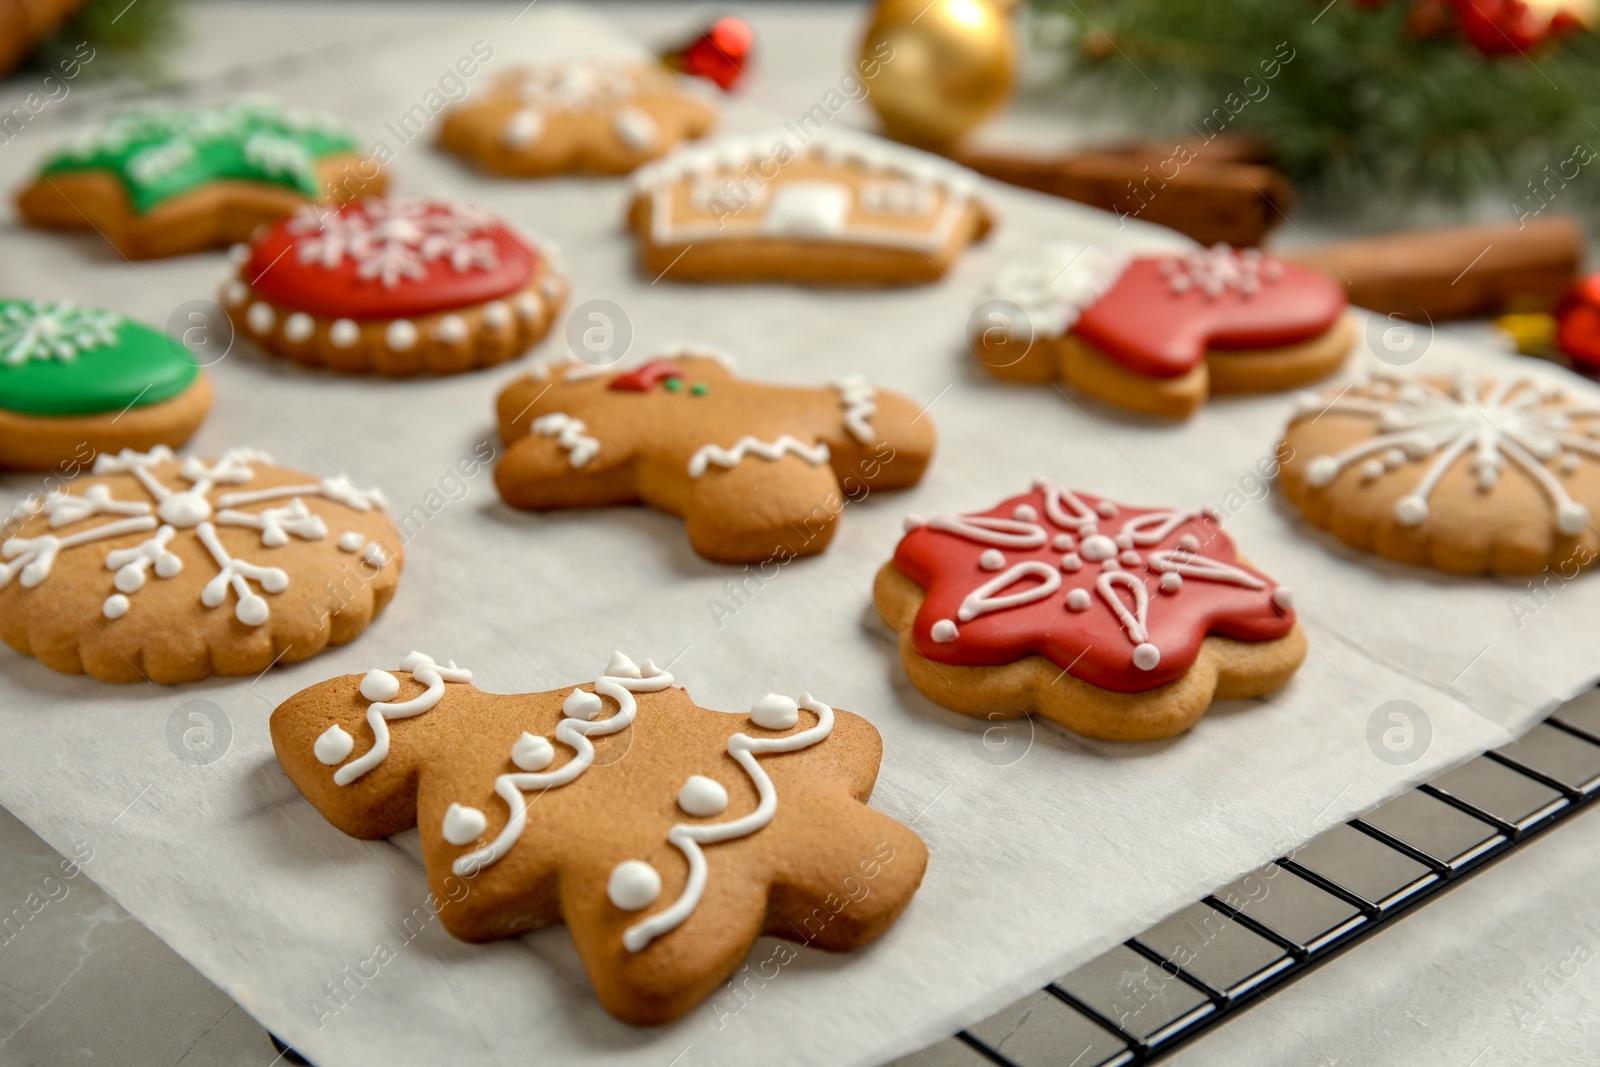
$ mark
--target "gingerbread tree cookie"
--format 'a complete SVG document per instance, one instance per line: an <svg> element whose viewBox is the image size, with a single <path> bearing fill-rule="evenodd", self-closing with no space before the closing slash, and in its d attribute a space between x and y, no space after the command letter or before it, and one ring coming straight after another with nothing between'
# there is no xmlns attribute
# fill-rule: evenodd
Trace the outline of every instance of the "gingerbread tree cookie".
<svg viewBox="0 0 1600 1067"><path fill-rule="evenodd" d="M504 74L482 95L453 106L445 115L439 143L446 149L471 159L488 172L519 177L538 177L569 172L622 174L664 154L681 141L703 137L716 123L716 110L681 80L656 67L637 62L575 60L518 68Z"/></svg>
<svg viewBox="0 0 1600 1067"><path fill-rule="evenodd" d="M86 132L46 161L37 178L17 195L22 219L39 227L98 230L128 258L147 258L191 252L246 240L256 227L283 217L305 202L336 202L382 193L385 179L375 163L358 161L355 140L341 123L325 115L258 99L205 108L142 107L120 113Z"/></svg>
<svg viewBox="0 0 1600 1067"><path fill-rule="evenodd" d="M761 384L738 378L723 355L681 348L623 373L572 362L547 366L507 387L498 400L500 434L508 448L494 475L504 501L518 508L544 509L642 503L684 518L692 547L705 558L721 562L751 562L816 554L827 547L845 500L873 490L909 487L920 479L934 448L934 427L910 400L853 377L822 389Z"/></svg>
<svg viewBox="0 0 1600 1067"><path fill-rule="evenodd" d="M490 366L515 358L545 335L566 294L566 284L548 253L498 220L463 204L410 197L374 197L336 209L312 204L258 234L250 245L234 248L237 276L222 288L222 302L237 330L268 350L300 363L348 372L403 376L421 373L447 374Z"/></svg>
<svg viewBox="0 0 1600 1067"><path fill-rule="evenodd" d="M1035 713L1087 736L1115 740L1151 740L1177 735L1192 726L1213 700L1263 696L1286 685L1307 651L1288 591L1242 561L1211 515L1199 510L1134 508L1039 480L1031 491L981 513L907 519L908 532L875 581L875 605L900 635L900 659L914 685L931 700L964 715L995 719Z"/></svg>
<svg viewBox="0 0 1600 1067"><path fill-rule="evenodd" d="M296 694L273 711L270 724L275 751L286 773L317 810L347 835L375 839L419 827L427 875L445 928L464 941L490 941L565 922L602 1006L621 1019L645 1025L681 1016L738 968L760 935L769 935L846 952L870 941L894 923L921 882L927 849L909 829L867 807L882 752L879 734L866 720L811 698L767 694L743 717L701 709L667 672L616 653L594 683L531 695L490 695L471 686L471 672L412 652L395 672L379 670L333 679Z"/></svg>
<svg viewBox="0 0 1600 1067"><path fill-rule="evenodd" d="M103 681L189 682L215 675L253 675L279 663L295 663L358 636L393 595L403 561L381 492L356 488L342 476L320 479L273 466L270 457L248 448L230 449L214 462L188 457L180 460L162 445L147 452L103 453L95 460L92 477L51 494L0 543L0 640L57 671L88 674Z"/></svg>
<svg viewBox="0 0 1600 1067"><path fill-rule="evenodd" d="M87 463L99 452L181 445L194 433L210 407L212 387L181 345L169 337L108 311L73 303L0 299L0 468L54 469Z"/></svg>
<svg viewBox="0 0 1600 1067"><path fill-rule="evenodd" d="M1034 258L1008 266L991 286L987 299L1012 304L1023 315L992 309L988 320L974 323L972 352L989 371L1005 379L1043 383L1059 380L1109 404L1147 414L1183 419L1199 408L1209 394L1267 392L1299 387L1330 375L1342 364L1354 340L1354 328L1342 289L1321 274L1250 249L1236 250L1222 244L1180 255L1128 256L1084 244L1053 246Z"/></svg>
<svg viewBox="0 0 1600 1067"><path fill-rule="evenodd" d="M1597 558L1600 540L1591 516L1600 504L1600 403L1524 377L1448 379L1382 374L1326 397L1306 396L1285 433L1280 485L1309 521L1350 545L1394 560L1462 574L1525 574L1556 566L1568 577Z"/></svg>
<svg viewBox="0 0 1600 1067"><path fill-rule="evenodd" d="M922 285L943 279L963 250L988 232L992 216L975 195L979 176L943 158L864 134L829 128L801 142L791 132L689 145L637 171L628 223L637 235L643 268L653 278L700 282L791 282L820 285Z"/></svg>

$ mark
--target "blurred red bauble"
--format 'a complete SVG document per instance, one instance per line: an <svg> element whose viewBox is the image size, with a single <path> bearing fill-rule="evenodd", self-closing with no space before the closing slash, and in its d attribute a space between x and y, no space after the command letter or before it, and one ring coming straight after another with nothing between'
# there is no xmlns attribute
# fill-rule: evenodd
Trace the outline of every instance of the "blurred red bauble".
<svg viewBox="0 0 1600 1067"><path fill-rule="evenodd" d="M1591 373L1600 372L1600 274L1594 274L1578 282L1559 303L1555 311L1557 345L1579 367Z"/></svg>
<svg viewBox="0 0 1600 1067"><path fill-rule="evenodd" d="M1562 34L1584 29L1592 16L1592 3L1584 0L1454 0L1462 33L1478 51L1490 56L1525 53Z"/></svg>
<svg viewBox="0 0 1600 1067"><path fill-rule="evenodd" d="M743 77L753 44L753 33L742 19L730 16L718 19L707 32L684 44L663 54L661 59L671 69L712 81L725 91L731 91Z"/></svg>

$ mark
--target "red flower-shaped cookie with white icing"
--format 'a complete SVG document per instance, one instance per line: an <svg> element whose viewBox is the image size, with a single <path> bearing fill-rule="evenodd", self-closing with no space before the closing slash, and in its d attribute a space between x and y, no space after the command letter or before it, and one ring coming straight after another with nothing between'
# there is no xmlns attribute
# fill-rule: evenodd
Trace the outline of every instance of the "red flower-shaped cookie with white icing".
<svg viewBox="0 0 1600 1067"><path fill-rule="evenodd" d="M1006 269L991 286L988 299L1013 304L1020 314L996 307L971 338L975 355L998 377L1035 382L1065 381L1091 396L1130 410L1172 417L1187 417L1212 393L1247 393L1290 389L1328 376L1343 362L1355 335L1342 289L1321 274L1259 253L1220 245L1183 254L1132 257L1084 245L1062 245Z"/></svg>
<svg viewBox="0 0 1600 1067"><path fill-rule="evenodd" d="M234 249L238 277L223 287L223 301L236 329L267 349L304 364L398 376L420 373L453 373L494 365L516 357L544 336L566 293L566 283L536 244L495 219L465 205L407 197L371 198L334 210L313 205L261 232L251 245Z"/></svg>
<svg viewBox="0 0 1600 1067"><path fill-rule="evenodd" d="M1001 719L1034 712L1088 736L1126 741L1169 737L1191 727L1213 699L1266 695L1286 683L1306 654L1287 590L1241 561L1211 515L1197 510L1132 508L1039 481L1031 491L983 513L908 520L909 531L875 581L875 604L901 635L900 658L914 684L929 698L962 714Z"/></svg>

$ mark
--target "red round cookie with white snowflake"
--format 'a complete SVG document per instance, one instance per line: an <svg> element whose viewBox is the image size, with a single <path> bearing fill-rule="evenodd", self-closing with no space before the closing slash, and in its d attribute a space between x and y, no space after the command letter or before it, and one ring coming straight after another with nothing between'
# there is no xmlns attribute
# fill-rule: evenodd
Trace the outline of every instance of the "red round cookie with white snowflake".
<svg viewBox="0 0 1600 1067"><path fill-rule="evenodd" d="M224 302L237 329L267 349L304 363L388 374L447 373L491 365L518 355L545 334L567 288L538 244L497 219L465 204L409 197L364 199L334 210L313 205L263 230L250 246L234 250L239 275L223 288Z"/></svg>

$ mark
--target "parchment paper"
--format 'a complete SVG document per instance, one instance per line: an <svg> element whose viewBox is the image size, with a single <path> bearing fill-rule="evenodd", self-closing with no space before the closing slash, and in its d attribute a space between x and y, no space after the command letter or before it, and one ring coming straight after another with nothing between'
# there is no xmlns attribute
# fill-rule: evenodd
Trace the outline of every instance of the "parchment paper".
<svg viewBox="0 0 1600 1067"><path fill-rule="evenodd" d="M621 225L622 181L499 182L482 178L418 140L400 150L392 170L397 190L463 197L563 246L577 303L603 297L627 311L636 359L677 340L711 343L736 354L748 375L816 383L859 371L928 405L941 449L921 486L849 505L832 549L731 600L726 583L742 575L694 556L679 521L643 509L527 515L500 506L486 471L460 481L455 464L492 436L491 398L521 367L432 381L390 382L313 374L239 346L213 370L218 404L192 447L200 455L248 442L303 470L383 486L399 512L428 507L394 603L359 641L292 668L178 689L106 686L0 651L0 800L64 854L88 842L92 878L266 1025L321 1065L390 1063L871 1064L901 1055L978 1019L1247 870L1410 785L1509 738L1600 675L1600 580L1589 576L1544 594L1545 606L1518 620L1508 603L1527 593L1524 581L1460 580L1355 555L1305 525L1256 477L1291 408L1288 396L1214 402L1185 425L1154 424L1045 388L1010 388L974 369L964 351L964 323L986 280L1003 261L1048 238L1179 247L1181 240L1056 200L995 186L1000 228L939 286L878 293L680 286L639 277ZM870 948L845 957L802 951L772 978L742 982L671 1026L637 1030L598 1009L563 928L483 947L458 943L418 915L427 894L412 832L391 842L356 842L331 829L285 780L270 752L266 716L287 695L334 674L391 666L413 647L469 665L483 689L525 692L593 679L613 648L666 663L701 704L739 711L764 692L806 690L874 721L886 752L874 804L921 833L933 854L924 886L897 926ZM998 731L935 707L911 689L867 603L874 571L893 550L904 514L987 508L1040 474L1134 503L1217 504L1251 560L1293 588L1313 651L1294 683L1271 700L1215 706L1188 736L1145 745L1095 744L1026 720ZM268 87L288 100L337 110L375 138L479 38L495 44L486 77L521 56L605 50L618 34L585 13L542 4L508 25L506 11L467 8L403 27L358 17L320 33L315 52L235 8L203 9L206 32L261 42L255 73L223 79L213 49L195 49L199 96ZM10 226L0 262L0 291L88 300L162 325L185 300L211 297L227 271L221 254L128 265L96 238L41 235ZM757 133L821 101L846 57L784 57L780 47L753 89L728 107L727 129ZM1369 719L1393 699L1419 706L1431 736L1424 756L1404 766L1380 760L1368 739ZM15 186L42 151L76 131L94 106L40 120L0 155L0 181ZM1563 372L1437 338L1415 369ZM212 762L196 766L173 736L209 727ZM9 475L0 486L20 497L37 479ZM865 126L865 107L853 103L834 121ZM777 943L761 942L749 960L755 972ZM275 64L278 45L301 58Z"/></svg>

